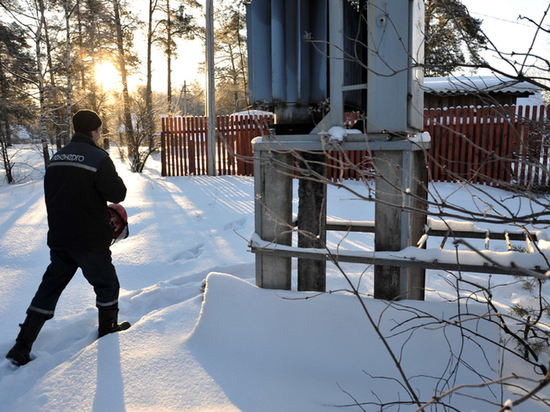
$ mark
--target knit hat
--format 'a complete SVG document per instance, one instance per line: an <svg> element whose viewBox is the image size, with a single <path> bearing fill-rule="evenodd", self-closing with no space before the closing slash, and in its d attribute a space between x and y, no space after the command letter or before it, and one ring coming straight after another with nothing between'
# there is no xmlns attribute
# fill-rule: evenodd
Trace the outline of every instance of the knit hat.
<svg viewBox="0 0 550 412"><path fill-rule="evenodd" d="M99 128L102 124L102 122L98 115L94 111L88 110L80 110L72 118L74 130L76 132L87 133L95 130Z"/></svg>

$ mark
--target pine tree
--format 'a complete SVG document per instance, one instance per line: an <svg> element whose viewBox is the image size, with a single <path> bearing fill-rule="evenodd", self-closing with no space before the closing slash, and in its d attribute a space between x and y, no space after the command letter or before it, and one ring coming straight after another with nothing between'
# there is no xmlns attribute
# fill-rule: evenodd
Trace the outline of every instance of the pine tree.
<svg viewBox="0 0 550 412"><path fill-rule="evenodd" d="M216 65L217 113L221 114L232 113L248 106L247 52L245 31L246 27L245 14L241 7L243 2L237 1L224 7L216 12L216 19L217 27L215 31Z"/></svg>
<svg viewBox="0 0 550 412"><path fill-rule="evenodd" d="M204 30L197 22L193 15L187 13L187 9L199 9L203 7L195 0L191 0L179 1L177 8L171 7L174 3L169 0L165 0L163 11L165 18L159 21L159 33L155 40L163 48L167 61L167 109L170 114L172 111L172 84L171 80L172 68L172 58L176 55L177 45L175 39L182 38L192 40L198 35L202 35Z"/></svg>
<svg viewBox="0 0 550 412"><path fill-rule="evenodd" d="M486 44L486 39L481 29L482 21L470 16L467 9L460 0L425 0L425 73L426 77L446 76L465 63L477 63L481 61L480 52Z"/></svg>

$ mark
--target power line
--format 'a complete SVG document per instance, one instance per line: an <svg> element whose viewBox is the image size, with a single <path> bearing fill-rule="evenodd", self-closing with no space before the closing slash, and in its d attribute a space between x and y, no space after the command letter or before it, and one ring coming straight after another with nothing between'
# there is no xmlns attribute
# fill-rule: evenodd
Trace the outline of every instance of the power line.
<svg viewBox="0 0 550 412"><path fill-rule="evenodd" d="M481 16L482 17L500 21L508 23L515 24L526 27L535 28L531 25L530 25L516 21L509 20L501 18L495 17L496 16L487 15L475 12L470 12L471 15Z"/></svg>

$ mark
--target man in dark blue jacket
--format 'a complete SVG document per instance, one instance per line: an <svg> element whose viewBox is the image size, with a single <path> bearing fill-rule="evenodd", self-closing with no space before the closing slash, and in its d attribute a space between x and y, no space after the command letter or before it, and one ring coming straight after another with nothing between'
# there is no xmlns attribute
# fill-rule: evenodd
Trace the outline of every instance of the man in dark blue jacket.
<svg viewBox="0 0 550 412"><path fill-rule="evenodd" d="M129 322L118 323L118 299L120 286L111 257L110 246L113 238L107 202L119 203L125 199L126 188L107 152L97 146L101 136L101 120L95 112L83 109L73 116L74 134L70 143L55 154L47 167L44 182L45 198L48 217L48 242L51 260L40 285L27 311L27 316L14 345L6 357L19 366L29 362L31 348L45 322L53 317L56 305L62 292L79 267L96 292L96 305L99 311L99 337L130 328Z"/></svg>

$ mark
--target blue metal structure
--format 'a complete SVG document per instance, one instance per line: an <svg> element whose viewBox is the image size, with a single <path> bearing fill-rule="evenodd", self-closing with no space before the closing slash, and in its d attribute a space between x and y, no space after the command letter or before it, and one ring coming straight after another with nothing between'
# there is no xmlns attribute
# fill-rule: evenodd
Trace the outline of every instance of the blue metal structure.
<svg viewBox="0 0 550 412"><path fill-rule="evenodd" d="M287 124L312 122L310 108L317 108L330 98L332 116L329 122L331 126L343 122L343 110L363 112L369 125L365 131L370 134L402 133L414 133L422 129L423 94L421 87L423 79L420 65L423 61L423 0L253 0L247 7L250 101L256 105L268 105L276 114L278 123Z"/></svg>
<svg viewBox="0 0 550 412"><path fill-rule="evenodd" d="M278 112L279 121L291 123L307 118L308 107L328 98L327 87L327 72L326 45L328 25L327 12L328 0L254 0L247 6L249 81L252 99L256 104L267 103ZM314 45L305 41L305 36L325 41Z"/></svg>

